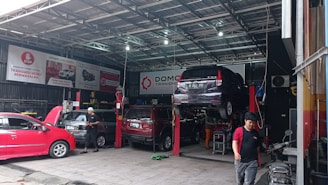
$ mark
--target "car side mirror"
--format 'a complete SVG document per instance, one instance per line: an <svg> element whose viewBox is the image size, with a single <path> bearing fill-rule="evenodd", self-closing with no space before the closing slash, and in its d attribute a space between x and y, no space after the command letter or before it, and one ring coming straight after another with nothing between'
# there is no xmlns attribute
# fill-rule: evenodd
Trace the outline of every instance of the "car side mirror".
<svg viewBox="0 0 328 185"><path fill-rule="evenodd" d="M42 125L41 128L42 131L44 132L48 131L48 128L46 126Z"/></svg>

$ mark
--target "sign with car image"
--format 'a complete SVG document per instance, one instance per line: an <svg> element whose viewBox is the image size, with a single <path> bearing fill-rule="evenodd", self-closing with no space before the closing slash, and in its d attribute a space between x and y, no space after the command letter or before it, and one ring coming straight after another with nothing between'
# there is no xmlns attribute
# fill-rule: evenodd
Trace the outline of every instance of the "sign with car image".
<svg viewBox="0 0 328 185"><path fill-rule="evenodd" d="M17 46L9 45L7 67L7 73L6 80L10 80L15 81L49 85L55 86L75 88L109 92L114 92L119 85L120 79L120 71L95 65L86 63L71 59L59 56L49 54Z"/></svg>
<svg viewBox="0 0 328 185"><path fill-rule="evenodd" d="M100 73L99 66L97 66L92 64L82 63L78 63L77 73L76 80L76 88L82 89L95 90L99 90L99 79Z"/></svg>

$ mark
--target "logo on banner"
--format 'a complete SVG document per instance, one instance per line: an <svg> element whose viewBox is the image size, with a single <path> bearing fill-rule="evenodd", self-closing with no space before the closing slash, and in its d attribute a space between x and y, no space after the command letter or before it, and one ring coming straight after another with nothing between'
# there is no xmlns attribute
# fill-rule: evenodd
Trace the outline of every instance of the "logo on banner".
<svg viewBox="0 0 328 185"><path fill-rule="evenodd" d="M22 62L27 65L30 65L34 63L34 57L32 53L30 52L24 52L23 54L22 52L21 58Z"/></svg>
<svg viewBox="0 0 328 185"><path fill-rule="evenodd" d="M151 85L151 80L147 77L149 76L145 76L142 80L142 85L143 89L148 90L148 89Z"/></svg>

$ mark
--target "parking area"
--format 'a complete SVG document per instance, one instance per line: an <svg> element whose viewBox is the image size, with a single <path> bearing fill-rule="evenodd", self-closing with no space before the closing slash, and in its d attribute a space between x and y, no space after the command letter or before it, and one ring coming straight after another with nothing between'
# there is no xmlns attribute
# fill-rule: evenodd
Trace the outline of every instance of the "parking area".
<svg viewBox="0 0 328 185"><path fill-rule="evenodd" d="M168 184L172 185L177 184L182 185L186 184L191 185L205 184L207 185L218 184L231 185L235 184L234 166L231 160L232 155L228 154L224 156L217 154L212 154L212 159L202 159L190 156L192 149L194 152L195 145L185 146L185 153L189 154L189 157L182 157L172 156L170 152L163 152L155 153L161 156L169 156L158 161L151 158L154 154L151 148L137 147L136 148L124 147L119 149L111 148L104 148L96 153L90 151L86 154L79 154L82 149L78 149L65 158L59 159L53 159L46 157L33 157L29 158L13 159L1 162L1 171L8 167L14 171L7 171L5 176L16 175L22 177L13 182L5 181L9 184L22 184L27 185L40 184L74 184L123 185ZM188 156L183 154L182 152L182 156ZM20 173L15 172L20 170Z"/></svg>

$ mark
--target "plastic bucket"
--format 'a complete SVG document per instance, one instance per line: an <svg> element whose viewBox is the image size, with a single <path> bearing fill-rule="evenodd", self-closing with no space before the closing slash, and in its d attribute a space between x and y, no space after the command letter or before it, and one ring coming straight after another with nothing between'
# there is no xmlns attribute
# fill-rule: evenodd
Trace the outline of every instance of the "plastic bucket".
<svg viewBox="0 0 328 185"><path fill-rule="evenodd" d="M311 174L313 185L328 185L328 175L327 173L317 172L312 172Z"/></svg>

